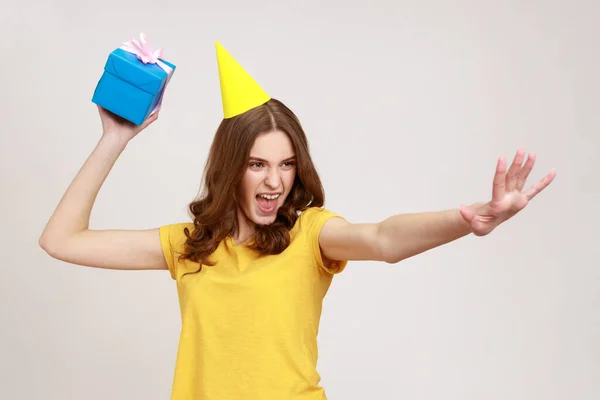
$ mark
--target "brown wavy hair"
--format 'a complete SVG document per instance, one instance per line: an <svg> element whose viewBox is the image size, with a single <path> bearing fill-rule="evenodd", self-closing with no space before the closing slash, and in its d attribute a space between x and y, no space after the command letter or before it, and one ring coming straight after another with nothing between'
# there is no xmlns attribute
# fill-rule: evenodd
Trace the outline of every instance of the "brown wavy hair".
<svg viewBox="0 0 600 400"><path fill-rule="evenodd" d="M254 228L254 233L246 245L261 255L277 255L287 248L290 242L289 230L294 226L300 212L310 207L322 207L324 203L324 190L319 176L311 159L307 138L299 120L295 114L279 100L273 98L264 104L232 118L223 119L215 134L205 166L202 190L198 198L189 204L189 212L193 218L194 228L191 233L187 227L184 232L187 238L184 252L179 258L199 262L201 270L203 265L211 266L216 265L209 258L222 240L235 233L238 227L237 213L238 207L237 190L247 168L251 148L259 135L275 130L279 130L287 134L292 141L297 162L296 176L291 191L277 214L276 220L268 225L261 225L248 221Z"/></svg>

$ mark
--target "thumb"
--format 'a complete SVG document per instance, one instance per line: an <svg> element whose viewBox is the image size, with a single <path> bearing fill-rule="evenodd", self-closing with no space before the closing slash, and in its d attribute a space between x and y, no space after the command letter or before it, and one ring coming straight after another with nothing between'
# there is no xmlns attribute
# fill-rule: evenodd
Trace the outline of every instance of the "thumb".
<svg viewBox="0 0 600 400"><path fill-rule="evenodd" d="M461 205L459 208L461 215L465 221L471 223L474 217L474 212L468 207L464 205Z"/></svg>
<svg viewBox="0 0 600 400"><path fill-rule="evenodd" d="M139 128L139 130L142 130L149 126L151 124L158 119L158 115L159 113L158 111L148 117Z"/></svg>

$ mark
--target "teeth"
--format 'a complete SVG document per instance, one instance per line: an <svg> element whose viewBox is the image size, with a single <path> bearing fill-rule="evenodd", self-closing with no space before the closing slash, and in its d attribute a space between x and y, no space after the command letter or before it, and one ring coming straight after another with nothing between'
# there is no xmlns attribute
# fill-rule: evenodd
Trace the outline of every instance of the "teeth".
<svg viewBox="0 0 600 400"><path fill-rule="evenodd" d="M280 195L280 194L273 195L259 194L258 196L271 200L277 199Z"/></svg>

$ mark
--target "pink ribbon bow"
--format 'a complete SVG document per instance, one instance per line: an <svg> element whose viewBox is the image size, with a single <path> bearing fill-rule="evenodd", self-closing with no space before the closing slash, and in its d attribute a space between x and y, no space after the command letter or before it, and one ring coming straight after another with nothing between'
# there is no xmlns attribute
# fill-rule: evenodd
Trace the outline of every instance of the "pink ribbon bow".
<svg viewBox="0 0 600 400"><path fill-rule="evenodd" d="M160 109L165 89L171 78L173 71L174 70L159 59L163 57L163 49L161 48L154 51L149 43L145 34L140 32L140 40L133 39L122 44L120 48L136 55L139 60L145 64L155 64L167 72L167 81L156 106L150 114L151 115L158 111Z"/></svg>
<svg viewBox="0 0 600 400"><path fill-rule="evenodd" d="M134 54L138 57L137 58L145 64L150 63L154 64L157 63L158 59L162 57L163 51L162 47L153 52L152 47L148 42L146 35L140 32L140 40L133 39L129 41L125 42L121 48Z"/></svg>

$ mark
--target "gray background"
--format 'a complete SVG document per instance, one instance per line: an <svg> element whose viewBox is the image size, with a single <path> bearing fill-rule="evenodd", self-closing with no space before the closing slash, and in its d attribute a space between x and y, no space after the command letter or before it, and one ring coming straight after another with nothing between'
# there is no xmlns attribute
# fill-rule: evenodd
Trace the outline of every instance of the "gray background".
<svg viewBox="0 0 600 400"><path fill-rule="evenodd" d="M135 139L119 160L99 194L90 227L144 229L187 219L186 204L196 196L208 147L222 115L214 42L218 39L269 94L284 101L298 114L308 133L314 158L327 190L327 207L355 222L375 222L397 213L457 208L461 203L489 200L496 158L504 153L510 160L519 145L538 154L530 185L556 167L557 179L523 212L486 238L470 237L394 265L371 262L353 263L336 279L326 300L321 328L319 368L329 399L600 399L600 271L598 259L598 138L600 5L595 1L376 1L353 3L346 1L157 2L104 0L100 2L3 0L0 15L1 84L0 175L1 192L0 345L0 399L169 399L180 326L176 289L167 272L109 271L70 265L50 258L38 246L38 237L62 195L100 137L100 122L91 97L109 52L142 31L178 68L167 91L160 119Z"/></svg>

